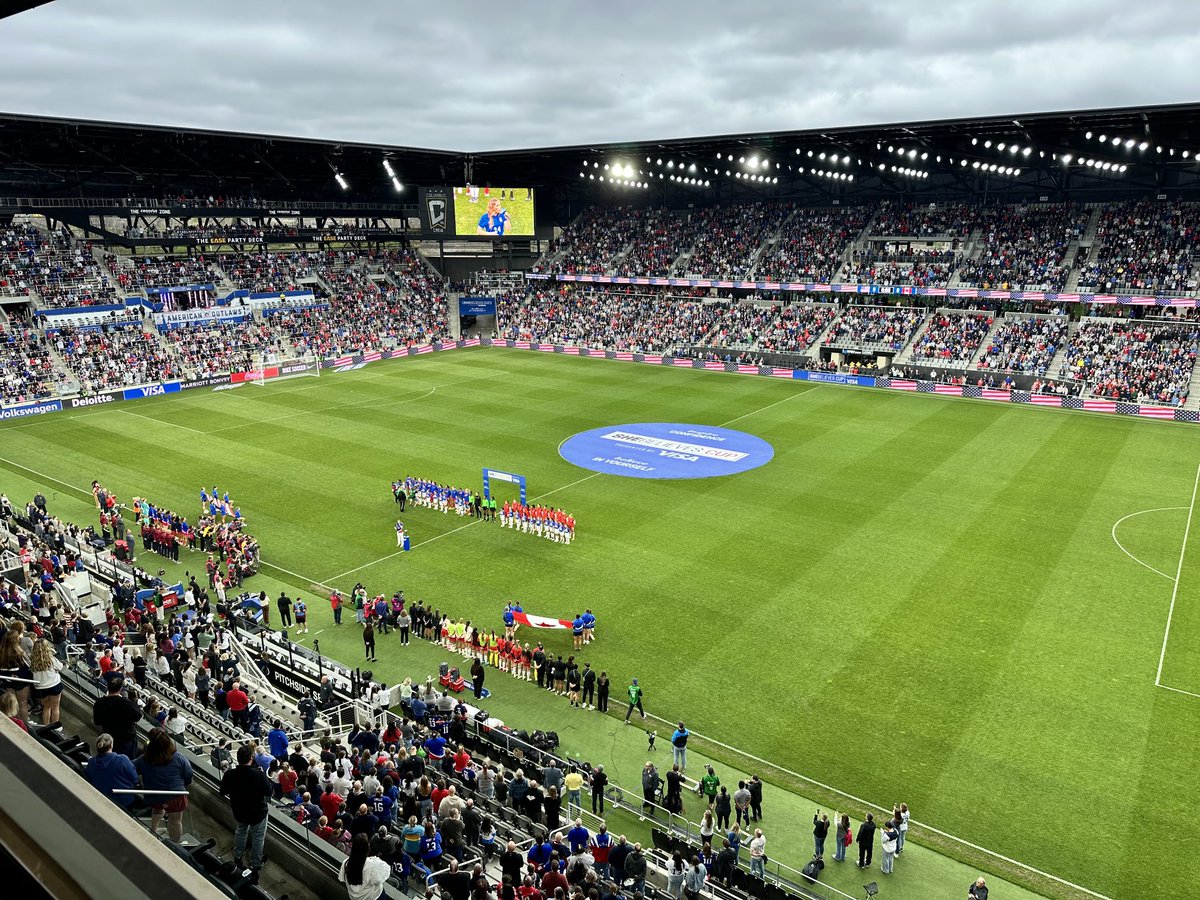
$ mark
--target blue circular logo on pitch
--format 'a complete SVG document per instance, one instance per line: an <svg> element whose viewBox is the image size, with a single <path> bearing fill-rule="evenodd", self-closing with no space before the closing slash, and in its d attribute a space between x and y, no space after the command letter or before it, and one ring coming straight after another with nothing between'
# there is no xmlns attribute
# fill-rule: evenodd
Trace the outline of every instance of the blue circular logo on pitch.
<svg viewBox="0 0 1200 900"><path fill-rule="evenodd" d="M773 458L774 452L770 444L751 434L718 427L675 423L637 423L593 429L575 435L560 445L560 455L569 462L592 471L635 478L664 479L708 478L736 474L764 465Z"/></svg>

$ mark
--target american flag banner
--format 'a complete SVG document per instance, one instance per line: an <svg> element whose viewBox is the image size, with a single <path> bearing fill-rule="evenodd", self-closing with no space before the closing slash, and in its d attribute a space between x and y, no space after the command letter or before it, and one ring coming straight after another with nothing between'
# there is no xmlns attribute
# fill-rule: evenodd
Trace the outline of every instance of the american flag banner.
<svg viewBox="0 0 1200 900"><path fill-rule="evenodd" d="M942 297L947 296L947 289L941 288L925 288L925 294L929 296Z"/></svg>
<svg viewBox="0 0 1200 900"><path fill-rule="evenodd" d="M951 297L976 298L980 295L978 289L968 289L958 288L956 289L948 289L947 296Z"/></svg>
<svg viewBox="0 0 1200 900"><path fill-rule="evenodd" d="M1200 411L1195 410L1175 409L1174 414L1175 420L1181 422L1200 423Z"/></svg>
<svg viewBox="0 0 1200 900"><path fill-rule="evenodd" d="M963 396L962 389L960 385L946 384L937 384L934 388L935 393L959 397Z"/></svg>
<svg viewBox="0 0 1200 900"><path fill-rule="evenodd" d="M914 391L918 390L916 381L904 379L889 379L889 383L887 386L893 389L909 391Z"/></svg>
<svg viewBox="0 0 1200 900"><path fill-rule="evenodd" d="M536 351L541 352L554 352L555 350L554 346L550 344L536 344L532 346Z"/></svg>
<svg viewBox="0 0 1200 900"><path fill-rule="evenodd" d="M936 383L925 381L921 381L917 383L916 388L917 392L934 393L936 388Z"/></svg>
<svg viewBox="0 0 1200 900"><path fill-rule="evenodd" d="M962 389L962 395L969 398L982 399L984 396L984 389L978 385L965 385ZM994 397L990 397L986 399L1001 399Z"/></svg>
<svg viewBox="0 0 1200 900"><path fill-rule="evenodd" d="M723 364L723 371L731 373L737 373L740 367L735 363L729 362Z"/></svg>
<svg viewBox="0 0 1200 900"><path fill-rule="evenodd" d="M1118 414L1129 415L1139 415L1140 410L1140 406L1137 402L1121 401L1117 401L1115 410Z"/></svg>
<svg viewBox="0 0 1200 900"><path fill-rule="evenodd" d="M614 352L613 358L624 361L634 361L634 355L630 352Z"/></svg>
<svg viewBox="0 0 1200 900"><path fill-rule="evenodd" d="M759 374L759 370L757 366L744 364L736 365L735 369L738 373L745 374Z"/></svg>
<svg viewBox="0 0 1200 900"><path fill-rule="evenodd" d="M734 282L730 280L721 280L716 282L715 283L716 287L721 288L725 288L732 289L734 286Z"/></svg>
<svg viewBox="0 0 1200 900"><path fill-rule="evenodd" d="M1012 398L1012 392L998 389L986 388L977 388L976 389L981 391L980 396L984 399L1000 401L1010 401Z"/></svg>
<svg viewBox="0 0 1200 900"><path fill-rule="evenodd" d="M567 355L575 355L577 356L581 354L580 348L572 346L565 346L562 348L562 352Z"/></svg>
<svg viewBox="0 0 1200 900"><path fill-rule="evenodd" d="M414 348L410 348L410 354L414 352L418 355L433 352L433 346L426 344L424 345L419 345Z"/></svg>
<svg viewBox="0 0 1200 900"><path fill-rule="evenodd" d="M1107 400L1084 399L1082 408L1089 411L1106 412L1112 413L1116 411L1116 401Z"/></svg>
<svg viewBox="0 0 1200 900"><path fill-rule="evenodd" d="M529 341L518 340L510 342L510 346L511 346L517 349L530 349L531 345Z"/></svg>
<svg viewBox="0 0 1200 900"><path fill-rule="evenodd" d="M875 385L877 387L881 387L885 388L890 387L892 379L887 376L881 376L876 378Z"/></svg>
<svg viewBox="0 0 1200 900"><path fill-rule="evenodd" d="M770 375L773 377L786 378L790 379L794 377L792 369L784 368L772 368Z"/></svg>
<svg viewBox="0 0 1200 900"><path fill-rule="evenodd" d="M704 368L712 370L724 371L726 367L726 364L719 361L708 361L704 363Z"/></svg>
<svg viewBox="0 0 1200 900"><path fill-rule="evenodd" d="M1049 394L1030 394L1028 403L1029 402L1035 405L1040 405L1058 407L1063 407L1063 398L1057 395Z"/></svg>
<svg viewBox="0 0 1200 900"><path fill-rule="evenodd" d="M1011 391L1010 402L1029 403L1032 401L1032 397L1042 395L1032 395L1029 391L1019 390Z"/></svg>
<svg viewBox="0 0 1200 900"><path fill-rule="evenodd" d="M363 354L362 359L363 363L369 363L381 360L383 355L378 351L373 351L368 353Z"/></svg>
<svg viewBox="0 0 1200 900"><path fill-rule="evenodd" d="M697 359L692 359L690 361L692 369L700 369L705 368L707 364L703 360Z"/></svg>
<svg viewBox="0 0 1200 900"><path fill-rule="evenodd" d="M1062 402L1062 406L1069 409L1082 410L1084 407L1084 402L1082 398L1072 396L1063 398Z"/></svg>
<svg viewBox="0 0 1200 900"><path fill-rule="evenodd" d="M659 355L644 355L642 361L651 364L662 364L663 357Z"/></svg>
<svg viewBox="0 0 1200 900"><path fill-rule="evenodd" d="M772 375L773 371L772 367L762 366L757 366L757 374L764 376L768 376Z"/></svg>
<svg viewBox="0 0 1200 900"><path fill-rule="evenodd" d="M465 341L460 341L459 344L460 346L465 348L474 347L480 346L481 342L480 338L473 338Z"/></svg>
<svg viewBox="0 0 1200 900"><path fill-rule="evenodd" d="M333 368L351 365L354 363L354 355L347 355L333 360L332 364Z"/></svg>
<svg viewBox="0 0 1200 900"><path fill-rule="evenodd" d="M1165 419L1175 419L1175 414L1179 411L1175 409L1166 407L1139 406L1138 415L1146 417Z"/></svg>
<svg viewBox="0 0 1200 900"><path fill-rule="evenodd" d="M615 359L616 355L615 351L606 350L601 352L603 352L603 356L607 359Z"/></svg>
<svg viewBox="0 0 1200 900"><path fill-rule="evenodd" d="M672 358L672 365L679 367L686 367L690 368L692 365L692 360L688 358Z"/></svg>
<svg viewBox="0 0 1200 900"><path fill-rule="evenodd" d="M1070 303L1079 302L1081 299L1081 295L1077 293L1061 293L1056 295L1052 294L1047 294L1047 299L1051 301L1065 302Z"/></svg>

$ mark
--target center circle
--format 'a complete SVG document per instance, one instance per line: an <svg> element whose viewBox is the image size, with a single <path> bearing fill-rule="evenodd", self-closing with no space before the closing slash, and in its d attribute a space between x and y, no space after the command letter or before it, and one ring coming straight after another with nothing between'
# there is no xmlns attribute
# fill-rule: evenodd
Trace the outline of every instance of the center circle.
<svg viewBox="0 0 1200 900"><path fill-rule="evenodd" d="M576 466L600 473L645 479L688 479L716 477L741 473L766 464L775 455L772 446L757 436L720 427L679 423L634 423L602 427L579 433L564 441L559 449L560 456Z"/></svg>

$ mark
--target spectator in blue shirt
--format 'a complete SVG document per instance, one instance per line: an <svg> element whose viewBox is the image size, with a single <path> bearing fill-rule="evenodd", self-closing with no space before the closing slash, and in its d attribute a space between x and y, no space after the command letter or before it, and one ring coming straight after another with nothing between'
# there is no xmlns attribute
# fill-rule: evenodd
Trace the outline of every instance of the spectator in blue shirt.
<svg viewBox="0 0 1200 900"><path fill-rule="evenodd" d="M288 755L289 740L287 734L283 729L281 720L277 719L273 721L273 726L267 736L267 742L271 753L276 759L281 760L286 759Z"/></svg>
<svg viewBox="0 0 1200 900"><path fill-rule="evenodd" d="M686 772L686 746L690 733L683 722L679 721L677 729L674 732L671 739L673 756L673 764L678 765L681 773Z"/></svg>
<svg viewBox="0 0 1200 900"><path fill-rule="evenodd" d="M96 789L123 808L128 808L135 799L133 794L114 794L113 790L133 790L137 788L138 776L135 766L125 754L113 752L113 737L105 732L99 736L96 743L96 754L87 763L86 778Z"/></svg>
<svg viewBox="0 0 1200 900"><path fill-rule="evenodd" d="M588 849L590 841L590 832L582 823L582 819L578 818L574 821L573 827L567 832L566 837L572 855Z"/></svg>

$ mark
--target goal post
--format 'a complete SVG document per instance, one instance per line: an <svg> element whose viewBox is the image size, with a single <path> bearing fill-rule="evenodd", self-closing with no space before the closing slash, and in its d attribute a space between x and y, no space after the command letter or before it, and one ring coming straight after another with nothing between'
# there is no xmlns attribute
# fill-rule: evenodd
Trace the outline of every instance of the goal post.
<svg viewBox="0 0 1200 900"><path fill-rule="evenodd" d="M267 354L258 354L254 357L251 370L246 373L246 383L262 385L269 381L302 377L321 377L321 359L312 353L291 357L285 357L272 353Z"/></svg>

